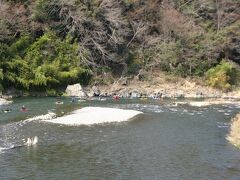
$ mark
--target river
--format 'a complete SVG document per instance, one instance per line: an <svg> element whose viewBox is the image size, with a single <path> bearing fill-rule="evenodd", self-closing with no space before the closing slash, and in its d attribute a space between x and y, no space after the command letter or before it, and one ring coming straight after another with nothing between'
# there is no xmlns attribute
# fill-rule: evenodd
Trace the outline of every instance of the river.
<svg viewBox="0 0 240 180"><path fill-rule="evenodd" d="M128 179L147 180L168 179L173 180L186 179L217 179L229 179L236 180L240 179L240 151L230 144L225 138L229 130L230 119L240 110L240 105L217 105L206 107L193 107L186 105L174 106L171 99L162 101L156 100L126 100L114 101L110 99L106 101L96 101L77 102L72 103L70 98L63 98L64 105L55 105L56 98L18 98L10 105L0 107L0 179L83 179L123 180ZM145 112L132 121L85 126L68 126L56 124L44 123L39 120L25 121L29 118L46 114L50 110L54 112L59 116L67 114L72 111L87 106L111 107L137 110ZM35 146L22 146L24 138L38 136L40 142ZM27 112L18 111L23 104L28 108ZM7 114L2 111L7 108L13 110Z"/></svg>

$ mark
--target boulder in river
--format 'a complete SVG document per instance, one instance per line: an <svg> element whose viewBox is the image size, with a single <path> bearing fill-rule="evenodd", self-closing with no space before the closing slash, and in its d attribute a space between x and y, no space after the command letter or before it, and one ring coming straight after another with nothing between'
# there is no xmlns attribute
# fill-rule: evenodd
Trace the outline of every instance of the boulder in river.
<svg viewBox="0 0 240 180"><path fill-rule="evenodd" d="M85 89L84 93L85 91L87 95L89 97L94 97L103 96L101 93L100 89L96 86L91 87L93 88L89 87L85 88Z"/></svg>
<svg viewBox="0 0 240 180"><path fill-rule="evenodd" d="M135 90L131 92L131 98L140 98L141 97L141 93L139 91Z"/></svg>
<svg viewBox="0 0 240 180"><path fill-rule="evenodd" d="M12 102L1 98L0 99L0 105L6 105Z"/></svg>
<svg viewBox="0 0 240 180"><path fill-rule="evenodd" d="M80 84L81 83L79 83L72 85L68 85L66 89L67 96L81 97L85 97L87 96L82 87Z"/></svg>
<svg viewBox="0 0 240 180"><path fill-rule="evenodd" d="M127 90L125 90L121 92L121 96L124 98L130 98L131 93Z"/></svg>
<svg viewBox="0 0 240 180"><path fill-rule="evenodd" d="M92 88L93 96L100 96L101 92L100 90L97 86L93 86Z"/></svg>

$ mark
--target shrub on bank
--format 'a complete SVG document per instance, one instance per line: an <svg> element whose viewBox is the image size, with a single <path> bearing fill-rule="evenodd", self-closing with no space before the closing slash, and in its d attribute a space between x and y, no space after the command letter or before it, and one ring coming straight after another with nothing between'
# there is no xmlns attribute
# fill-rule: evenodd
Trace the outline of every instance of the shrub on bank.
<svg viewBox="0 0 240 180"><path fill-rule="evenodd" d="M240 77L240 71L231 63L225 60L224 60L218 65L208 70L206 74L207 84L212 87L217 88L222 90L227 91L231 89L233 85L237 85L239 83Z"/></svg>
<svg viewBox="0 0 240 180"><path fill-rule="evenodd" d="M57 94L55 90L53 89L47 89L46 92L47 96L56 96Z"/></svg>

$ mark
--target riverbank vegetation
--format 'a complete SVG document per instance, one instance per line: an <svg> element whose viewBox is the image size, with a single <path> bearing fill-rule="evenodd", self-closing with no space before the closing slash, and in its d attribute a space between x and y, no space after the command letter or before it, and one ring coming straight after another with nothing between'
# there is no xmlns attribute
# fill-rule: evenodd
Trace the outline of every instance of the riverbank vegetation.
<svg viewBox="0 0 240 180"><path fill-rule="evenodd" d="M206 74L207 82L211 87L215 87L221 89L225 91L230 90L232 86L237 85L240 81L240 72L234 65L227 61L222 60L217 66L212 68L208 70Z"/></svg>
<svg viewBox="0 0 240 180"><path fill-rule="evenodd" d="M237 114L235 118L233 118L230 130L230 132L227 138L229 141L231 143L237 147L240 148L240 114Z"/></svg>
<svg viewBox="0 0 240 180"><path fill-rule="evenodd" d="M142 74L150 73L154 70L160 70L172 75L186 77L203 77L209 86L227 91L239 85L240 45L240 3L236 0L212 0L208 1L168 0L94 0L90 1L80 0L55 0L51 1L45 0L0 0L0 89L3 90L12 87L25 90L40 90L52 94L56 94L56 90L70 84L79 82L85 84L103 82L102 78L111 76L118 77L129 76L133 77Z"/></svg>

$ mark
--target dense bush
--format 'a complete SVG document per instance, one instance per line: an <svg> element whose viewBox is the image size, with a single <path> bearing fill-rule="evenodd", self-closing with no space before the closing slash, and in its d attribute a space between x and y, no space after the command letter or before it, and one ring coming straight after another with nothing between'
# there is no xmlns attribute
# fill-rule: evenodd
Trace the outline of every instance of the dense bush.
<svg viewBox="0 0 240 180"><path fill-rule="evenodd" d="M240 71L235 67L230 62L223 60L220 64L215 67L208 70L206 74L207 82L211 87L218 88L225 91L230 90L233 85L235 85L240 82Z"/></svg>
<svg viewBox="0 0 240 180"><path fill-rule="evenodd" d="M6 61L0 64L3 70L4 74L0 74L0 79L3 79L3 86L16 86L20 88L27 89L35 89L44 90L59 87L65 86L72 83L80 82L83 84L89 83L91 75L90 69L86 66L83 58L86 58L87 54L80 54L78 50L78 45L75 43L71 43L73 40L68 36L62 40L53 33L49 32L44 35L35 41L31 42L28 37L23 37L21 38L10 46L8 56L6 54Z"/></svg>

